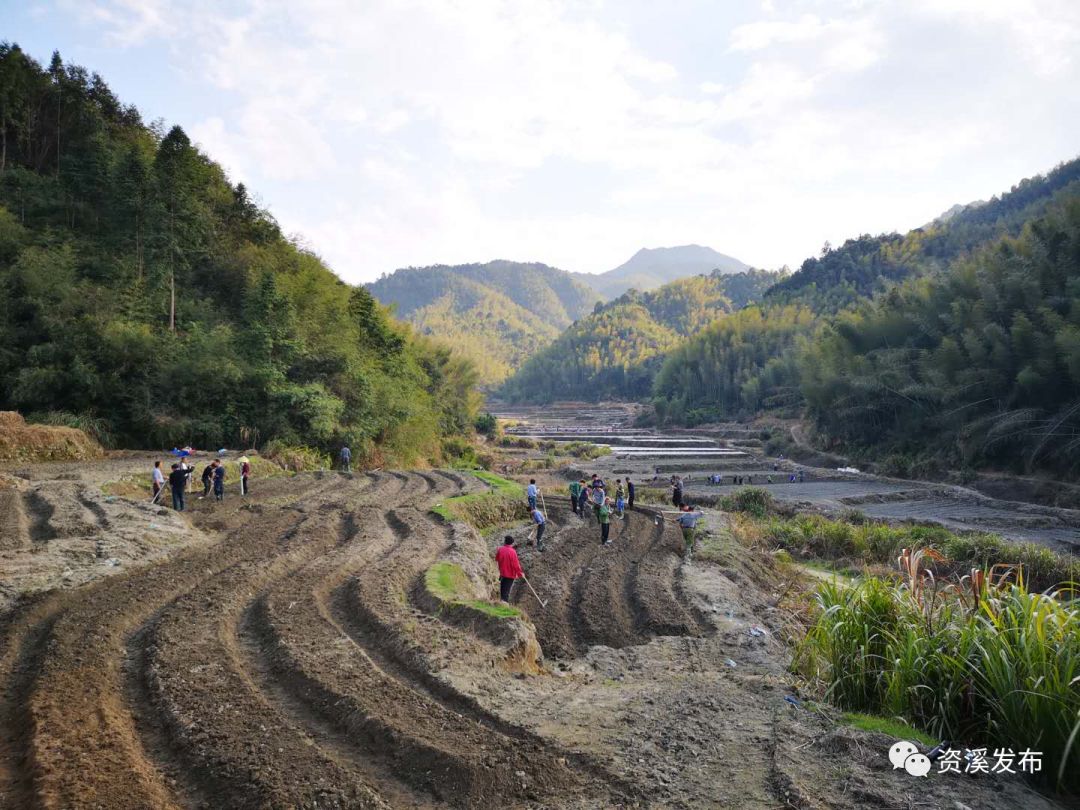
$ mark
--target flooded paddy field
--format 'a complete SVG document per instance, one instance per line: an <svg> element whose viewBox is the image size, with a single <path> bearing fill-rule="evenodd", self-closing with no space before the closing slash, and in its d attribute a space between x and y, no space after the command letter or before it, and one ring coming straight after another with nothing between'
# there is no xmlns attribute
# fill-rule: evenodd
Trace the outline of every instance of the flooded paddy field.
<svg viewBox="0 0 1080 810"><path fill-rule="evenodd" d="M1075 553L1080 549L1080 511L1042 506L990 497L962 487L881 477L869 474L795 464L791 460L767 457L751 438L759 433L750 429L725 431L724 437L684 431L654 431L631 427L635 413L632 407L605 406L601 408L575 403L562 403L556 406L513 411L519 435L543 436L554 441L591 441L611 447L612 453L583 465L607 478L631 476L638 485L666 487L672 475L682 476L687 499L720 497L752 485L767 489L777 501L835 513L855 509L875 519L937 523L953 530L995 533L1012 540L1037 542L1059 551ZM710 475L722 475L722 484L710 483ZM592 421L596 413L613 428Z"/></svg>

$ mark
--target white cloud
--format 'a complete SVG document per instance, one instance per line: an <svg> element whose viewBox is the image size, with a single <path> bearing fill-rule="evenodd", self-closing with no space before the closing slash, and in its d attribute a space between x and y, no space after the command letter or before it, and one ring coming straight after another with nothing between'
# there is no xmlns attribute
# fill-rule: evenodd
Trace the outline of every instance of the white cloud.
<svg viewBox="0 0 1080 810"><path fill-rule="evenodd" d="M1063 71L1072 65L1080 44L1080 4L1072 0L918 0L914 4L924 15L945 19L965 27L996 27L1007 31L1013 44L1040 75L1050 75Z"/></svg>
<svg viewBox="0 0 1080 810"><path fill-rule="evenodd" d="M572 4L557 0L318 0L289 4L252 0L224 7L210 0L98 0L76 7L91 33L125 45L160 43L162 64L131 67L181 75L205 97L205 114L185 123L196 141L266 200L287 231L300 230L346 279L358 282L401 265L503 258L543 260L580 270L606 270L644 244L702 242L761 265L795 264L829 238L917 225L955 202L1002 190L1021 175L1068 158L1080 117L1075 52L1080 39L1080 4L1059 0L888 0L873 3L796 0L792 8L766 1L737 21L723 4L692 14L678 3L664 9L680 39L673 48L650 18L623 4ZM693 31L717 31L697 43Z"/></svg>
<svg viewBox="0 0 1080 810"><path fill-rule="evenodd" d="M815 15L807 14L794 21L776 20L757 21L739 26L732 31L730 38L730 49L737 51L752 51L761 50L776 44L802 42L817 39L825 33L827 26Z"/></svg>

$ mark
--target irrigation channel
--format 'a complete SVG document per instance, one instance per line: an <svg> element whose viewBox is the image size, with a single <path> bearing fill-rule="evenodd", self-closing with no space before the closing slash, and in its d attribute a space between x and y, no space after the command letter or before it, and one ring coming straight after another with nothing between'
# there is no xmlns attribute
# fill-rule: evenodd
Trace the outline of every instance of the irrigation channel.
<svg viewBox="0 0 1080 810"><path fill-rule="evenodd" d="M152 456L136 454L97 462L7 469L0 553L0 685L0 808L424 808L493 806L517 808L721 807L764 808L953 807L958 788L947 780L916 780L889 767L887 736L860 731L791 703L790 659L774 583L750 560L720 566L684 562L677 530L644 508L614 526L612 547L599 546L595 527L548 501L551 527L544 554L521 543L523 565L547 607L519 588L512 598L516 611L481 611L498 592L493 550L501 539L440 519L430 509L456 495L482 492L487 486L471 474L439 470L311 474L256 480L246 499L230 491L223 503L194 499L183 515L132 497L103 495L100 484L122 475L146 476ZM1053 808L1059 805L1005 776L965 782L963 801L980 808ZM461 567L465 600L440 602L427 587L426 573L442 561ZM754 464L744 455L725 457L725 464Z"/></svg>

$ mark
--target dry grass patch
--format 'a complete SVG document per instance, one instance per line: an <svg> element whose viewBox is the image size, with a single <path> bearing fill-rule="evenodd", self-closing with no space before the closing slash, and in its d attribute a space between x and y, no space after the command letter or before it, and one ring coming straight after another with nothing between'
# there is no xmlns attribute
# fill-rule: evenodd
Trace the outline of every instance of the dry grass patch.
<svg viewBox="0 0 1080 810"><path fill-rule="evenodd" d="M0 460L26 462L59 461L95 459L103 456L102 446L82 430L69 427L27 424L20 414L8 411L0 413Z"/></svg>

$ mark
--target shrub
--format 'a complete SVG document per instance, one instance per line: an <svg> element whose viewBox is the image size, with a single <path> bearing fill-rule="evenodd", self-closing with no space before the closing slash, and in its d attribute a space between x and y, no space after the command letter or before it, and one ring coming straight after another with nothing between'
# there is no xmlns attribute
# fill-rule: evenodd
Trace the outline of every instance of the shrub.
<svg viewBox="0 0 1080 810"><path fill-rule="evenodd" d="M474 446L466 439L459 437L451 437L443 440L441 450L444 461L453 468L472 469L481 465Z"/></svg>
<svg viewBox="0 0 1080 810"><path fill-rule="evenodd" d="M496 417L488 411L476 417L474 427L477 432L488 437L495 437L498 432L498 423Z"/></svg>
<svg viewBox="0 0 1080 810"><path fill-rule="evenodd" d="M262 451L261 456L292 472L303 472L329 468L332 464L329 456L314 448L303 446L289 445L277 440L273 440L266 444Z"/></svg>
<svg viewBox="0 0 1080 810"><path fill-rule="evenodd" d="M561 450L566 453L581 459L588 460L594 460L603 456L610 455L612 451L610 447L606 445L599 445L588 442L579 441L566 443Z"/></svg>
<svg viewBox="0 0 1080 810"><path fill-rule="evenodd" d="M724 497L721 501L721 507L726 511L733 511L744 512L763 519L773 508L773 497L766 490L754 487L743 489L732 495Z"/></svg>

